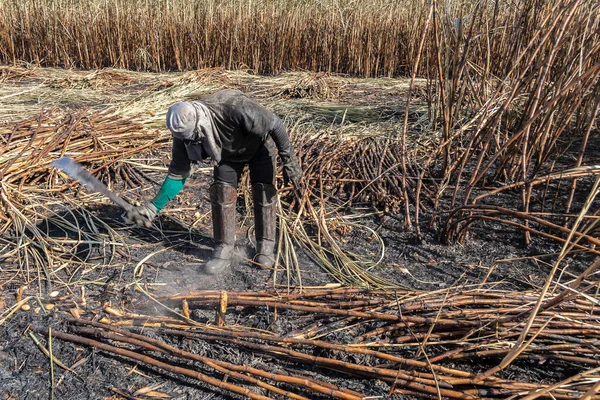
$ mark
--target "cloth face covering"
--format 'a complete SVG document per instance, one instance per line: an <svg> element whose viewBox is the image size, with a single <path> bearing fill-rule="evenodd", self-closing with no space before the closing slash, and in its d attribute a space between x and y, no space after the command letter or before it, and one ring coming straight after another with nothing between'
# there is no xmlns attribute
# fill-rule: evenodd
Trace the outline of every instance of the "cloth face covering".
<svg viewBox="0 0 600 400"><path fill-rule="evenodd" d="M190 103L196 111L196 133L201 144L204 157L209 157L218 163L221 161L221 155L222 143L218 133L214 126L212 113L206 105L198 101L195 101Z"/></svg>
<svg viewBox="0 0 600 400"><path fill-rule="evenodd" d="M184 143L186 150L188 156L191 161L195 161L197 162L201 161L206 158L210 156L204 151L202 143L194 141L194 142L189 141L185 140Z"/></svg>

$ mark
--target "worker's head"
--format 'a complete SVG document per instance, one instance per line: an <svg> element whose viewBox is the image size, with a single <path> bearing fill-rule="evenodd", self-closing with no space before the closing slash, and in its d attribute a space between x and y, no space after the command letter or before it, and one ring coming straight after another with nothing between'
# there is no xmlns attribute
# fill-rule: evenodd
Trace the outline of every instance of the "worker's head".
<svg viewBox="0 0 600 400"><path fill-rule="evenodd" d="M197 125L197 113L195 108L190 102L178 102L169 107L166 117L166 127L170 130L174 137L184 140L191 140L193 141L198 140L196 127Z"/></svg>
<svg viewBox="0 0 600 400"><path fill-rule="evenodd" d="M214 157L215 154L220 154L215 144L212 122L210 111L207 106L200 102L177 102L170 107L166 116L166 125L174 137L183 141L190 160L195 161L200 161L208 157Z"/></svg>

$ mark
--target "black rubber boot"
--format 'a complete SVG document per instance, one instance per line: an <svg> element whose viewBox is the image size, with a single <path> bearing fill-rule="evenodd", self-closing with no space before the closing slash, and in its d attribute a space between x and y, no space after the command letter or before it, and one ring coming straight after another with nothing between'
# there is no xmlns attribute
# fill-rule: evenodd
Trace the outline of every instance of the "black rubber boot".
<svg viewBox="0 0 600 400"><path fill-rule="evenodd" d="M277 189L272 185L259 183L252 186L254 207L256 247L256 253L254 257L254 261L270 269L275 262L275 258L274 254L276 233L276 219Z"/></svg>
<svg viewBox="0 0 600 400"><path fill-rule="evenodd" d="M222 273L231 264L235 243L235 207L237 196L237 190L232 186L221 183L215 183L209 188L212 211L213 233L216 244L212 257L204 266L204 273L214 275Z"/></svg>

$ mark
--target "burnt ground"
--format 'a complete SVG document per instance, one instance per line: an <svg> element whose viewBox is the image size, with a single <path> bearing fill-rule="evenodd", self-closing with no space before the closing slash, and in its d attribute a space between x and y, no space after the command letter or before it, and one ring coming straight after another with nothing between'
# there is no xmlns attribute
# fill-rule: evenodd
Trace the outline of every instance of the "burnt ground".
<svg viewBox="0 0 600 400"><path fill-rule="evenodd" d="M133 393L142 388L156 386L156 391L177 399L223 399L240 397L190 379L186 379L84 346L55 340L52 347L54 356L73 369L74 374L58 368L54 371L54 396L49 362L28 334L38 327L69 331L66 321L69 309L78 306L85 317L98 319L104 316L103 306L107 305L133 312L162 315L165 310L148 302L147 296L136 289L136 281L152 295L174 294L194 290L270 290L274 288L273 272L259 268L247 260L252 255L252 244L245 234L252 223L244 201L240 198L238 205L238 258L234 266L222 276L203 276L198 269L209 256L212 246L207 188L210 184L209 171L201 171L190 178L183 192L161 215L155 228L131 228L122 223L119 209L110 205L89 206L88 210L98 216L123 239L127 246L108 248L95 245L78 249L72 257L97 261L97 268L68 268L61 270L57 277L63 282L50 289L18 274L18 265L5 259L0 270L3 292L0 296L0 311L14 305L16 292L27 279L28 284L23 296L33 296L30 311L17 311L0 326L0 399L122 399L125 392L131 394L130 398L156 398ZM355 205L358 222L377 231L385 245L385 256L373 272L389 280L415 290L428 291L494 282L497 289L520 291L538 288L543 284L561 247L559 243L534 236L532 245L525 246L520 232L505 225L486 223L475 223L466 242L459 244L441 244L439 236L438 216L422 215L422 240L416 240L414 232L404 230L402 214L390 213L359 217L374 212L369 204ZM406 90L406 85L389 81L370 86L359 82L346 83L336 96L336 102L353 105L357 108L322 106L290 100L292 106L312 115L314 121L331 124L335 121L359 121L364 117L384 119L387 125L397 123L402 106L390 105ZM339 386L360 391L376 398L387 398L389 386L375 379L349 379L340 373L275 360L259 353L241 352L227 346L180 339L163 335L160 339L189 351L229 360L240 365L252 365L284 371L309 371ZM582 371L580 366L555 360L542 365L532 361L517 361L500 375L528 382L553 383ZM279 326L272 328L267 314L255 309L252 314L232 313L230 323L241 323L262 329L269 327L283 334L302 324L295 313L282 313ZM305 250L297 248L301 269L304 287L321 286L337 282L308 256ZM349 250L367 253L373 250L373 244L367 241L363 230L357 229L342 233L338 238ZM587 268L594 258L588 254L573 253L568 258L561 276L564 282ZM266 99L276 94L273 84L264 89L254 78L247 80L232 78L225 86L240 87L253 93L256 97ZM487 358L476 364L455 365L475 372L483 371L499 363L500 358ZM149 183L150 188L128 191L126 195L130 200L143 200L157 185ZM275 281L277 290L285 290L288 284L286 273L280 270ZM517 193L497 201L504 206L518 208ZM212 313L196 310L192 315L197 321L209 323ZM109 101L89 96L85 105L92 107ZM414 357L415 349L407 347L398 350L403 357ZM35 109L39 105L30 99L25 99L23 105ZM276 98L269 105L283 110L284 106ZM34 333L42 343L47 344L44 334ZM151 176L159 183L162 174L158 172ZM56 297L49 297L53 290L60 292ZM50 311L44 307L48 304L55 305ZM86 302L81 302L83 286ZM291 284L299 283L292 274ZM579 188L585 200L584 186Z"/></svg>
<svg viewBox="0 0 600 400"><path fill-rule="evenodd" d="M250 221L244 219L245 208L241 200L238 209L240 215L237 246L239 257L234 267L224 274L216 277L201 275L199 268L209 255L212 245L208 218L197 224L192 233L180 222L190 215L189 211L169 212L159 218L158 223L162 230L126 227L120 221L120 210L112 206L101 206L94 211L118 231L127 236L130 254L117 254L112 267L105 266L78 277L76 271L69 279L90 282L84 285L87 301L85 305L79 304L84 316L97 319L103 316L102 306L107 304L131 311L141 311L147 314L164 314L164 309L152 305L132 284L135 267L140 260L156 252L144 264L140 282L154 295L174 294L194 290L221 289L230 291L274 289L272 273L248 262L246 258L252 254L252 243L243 234ZM464 244L444 245L439 242L435 230L425 230L422 241L416 241L414 233L403 231L399 214L364 218L363 223L377 229L386 246L385 258L376 272L384 277L415 289L430 290L495 281L499 290L525 290L541 286L551 266L547 263L560 248L556 243L537 239L528 248L522 244L519 233L500 226L478 226ZM56 368L54 398L88 399L121 398L122 394L157 385L156 391L178 399L214 399L239 397L192 380L186 379L103 352L55 339L52 354L68 365L75 365L76 376ZM51 398L49 362L26 332L45 327L68 331L65 318L81 293L76 289L62 289L60 302L45 295L27 312L19 311L0 327L0 385L3 399L28 399ZM160 339L189 351L232 361L239 364L268 368L278 364L284 371L306 373L306 369L254 353L241 352L228 346L180 339L162 335ZM579 367L562 362L553 361L543 366L531 361L516 361L502 376L532 382L555 382L577 373ZM344 375L325 370L314 369L313 373L332 383L380 398L386 398L389 386L372 379L348 379ZM206 189L210 179L205 173L192 177L184 193L169 206L174 210L188 206L195 207L201 215L207 212ZM304 286L321 286L336 281L308 258L304 251L299 251ZM269 326L269 321L261 321L261 312L257 309L252 320L242 313L235 314L238 322L261 328ZM279 331L290 332L301 324L296 315L282 313ZM576 274L589 265L591 257L583 255L569 259L569 273ZM500 358L491 358L474 365L453 364L471 371L483 371L497 364ZM344 240L355 250L366 243L361 234L350 232ZM191 315L199 322L211 323L212 313L198 310ZM406 357L414 356L415 349L405 348L399 352ZM285 273L279 272L279 290L286 285ZM13 285L11 290L4 295L9 304L17 287ZM41 307L47 302L55 303L56 307L48 312ZM151 398L139 394L130 398ZM35 334L45 343L43 335Z"/></svg>

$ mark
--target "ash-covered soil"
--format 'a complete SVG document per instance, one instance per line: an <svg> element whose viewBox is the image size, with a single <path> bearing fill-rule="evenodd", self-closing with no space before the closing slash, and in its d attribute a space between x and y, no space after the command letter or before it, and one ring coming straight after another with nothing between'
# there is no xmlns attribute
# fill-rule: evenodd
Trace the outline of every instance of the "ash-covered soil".
<svg viewBox="0 0 600 400"><path fill-rule="evenodd" d="M237 259L233 267L221 276L204 276L200 268L210 255L213 243L211 238L209 206L206 195L211 176L203 173L193 175L184 191L169 207L156 223L163 230L125 227L120 220L120 209L107 205L93 211L126 238L129 248L115 254L110 266L102 266L81 275L81 271L64 271L59 275L65 280L80 281L80 285L60 289L60 294L54 298L43 292L27 311L18 311L0 327L0 385L3 399L35 399L52 398L52 378L48 359L34 343L30 331L43 343L47 345L47 338L35 329L48 327L68 332L69 308L78 307L84 316L98 320L104 316L103 307L109 304L117 308L147 314L168 315L164 308L152 304L133 282L137 280L140 286L155 296L171 295L196 290L258 291L272 289L285 290L289 280L286 271L279 271L276 275L249 262L253 249L246 232L252 224L242 200L238 204L238 224ZM495 282L500 290L523 290L536 288L543 284L559 246L553 242L536 239L530 247L523 246L520 233L498 226L477 226L464 244L444 245L438 242L436 231L425 229L422 241L416 241L414 233L402 230L401 215L380 215L363 218L362 223L376 230L385 243L385 258L373 271L389 280L414 289L432 291L445 288ZM240 397L194 380L184 378L101 351L55 339L52 348L55 357L73 369L73 374L57 367L54 371L54 398L88 399L119 398L154 398L135 391L145 388L154 388L153 396L166 395L178 399L215 399ZM206 354L242 365L249 365L287 372L311 373L328 382L378 398L387 398L389 386L375 379L349 379L341 373L298 365L264 356L257 352L242 352L228 347L162 335L160 339L194 353ZM501 375L530 382L555 382L577 373L577 367L556 360L544 365L528 360L516 362ZM277 328L271 325L268 316L256 311L253 316L235 313L237 320L231 322L289 333L299 323L292 314L282 313ZM314 263L302 249L298 249L304 287L323 286L337 281ZM354 250L372 251L362 231L348 231L338 239ZM580 272L592 262L589 255L569 257L565 278ZM476 365L452 364L471 371L484 371L498 363L501 359L492 357ZM211 324L214 312L197 310L191 316L199 322ZM7 305L13 304L18 285L9 285L3 295ZM408 347L399 351L402 356L411 358L417 349ZM37 288L25 289L24 295L36 295ZM85 288L85 303L81 302L81 287ZM56 305L51 311L43 307L48 303ZM102 248L87 250L99 254ZM291 274L289 283L298 284ZM187 229L193 222L194 230Z"/></svg>

